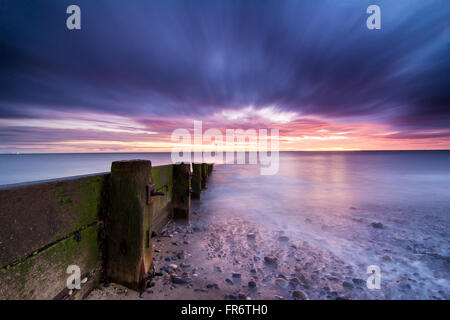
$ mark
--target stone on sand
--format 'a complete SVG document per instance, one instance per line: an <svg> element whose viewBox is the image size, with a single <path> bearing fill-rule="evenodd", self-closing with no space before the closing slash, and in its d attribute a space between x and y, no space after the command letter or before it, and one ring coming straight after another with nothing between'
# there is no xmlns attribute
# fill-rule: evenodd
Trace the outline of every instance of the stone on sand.
<svg viewBox="0 0 450 320"><path fill-rule="evenodd" d="M292 294L293 298L303 300L307 300L308 298L307 294L304 292L300 290L294 290Z"/></svg>

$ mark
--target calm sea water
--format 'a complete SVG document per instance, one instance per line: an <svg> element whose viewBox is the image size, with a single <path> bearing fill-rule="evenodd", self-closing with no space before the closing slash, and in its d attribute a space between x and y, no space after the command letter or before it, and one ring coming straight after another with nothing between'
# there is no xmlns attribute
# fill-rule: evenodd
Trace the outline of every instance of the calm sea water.
<svg viewBox="0 0 450 320"><path fill-rule="evenodd" d="M384 281L404 285L385 297L398 298L417 298L450 297L450 152L443 151L409 152L284 152L280 154L280 170L276 176L261 176L257 165L217 165L210 182L208 200L212 208L220 208L223 212L235 215L245 216L270 228L283 230L292 237L305 240L329 251L365 272L366 266L375 264L382 267ZM150 159L154 165L171 164L170 153L135 153L131 154L64 154L0 155L0 185L109 171L112 161L130 159ZM370 225L374 222L383 223L384 229L376 229Z"/></svg>
<svg viewBox="0 0 450 320"><path fill-rule="evenodd" d="M109 172L113 161L137 159L151 160L153 166L167 164L171 163L170 153L71 153L69 154L0 154L0 185L12 184L30 182L96 173Z"/></svg>
<svg viewBox="0 0 450 320"><path fill-rule="evenodd" d="M211 180L208 191L208 205L211 210L220 210L221 215L247 216L249 221L256 221L267 229L283 231L291 238L302 240L329 251L353 267L361 279L367 279L367 266L372 265L380 266L382 275L382 289L372 294L372 298L401 299L450 299L450 152L387 152L281 153L280 170L276 176L260 176L257 166L217 166ZM383 224L382 230L370 226L374 222Z"/></svg>

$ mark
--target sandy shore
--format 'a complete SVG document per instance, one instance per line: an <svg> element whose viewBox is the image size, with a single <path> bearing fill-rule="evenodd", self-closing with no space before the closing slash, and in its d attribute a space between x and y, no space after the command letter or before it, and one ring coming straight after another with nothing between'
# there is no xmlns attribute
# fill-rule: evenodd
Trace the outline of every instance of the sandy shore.
<svg viewBox="0 0 450 320"><path fill-rule="evenodd" d="M383 292L366 289L366 280L357 276L353 266L347 265L336 257L304 241L291 239L284 235L283 231L268 231L256 222L247 221L240 217L227 217L215 215L213 209L202 207L200 202L194 201L192 207L191 224L187 226L172 222L154 240L154 262L156 274L148 288L142 293L127 289L113 283L106 286L102 284L89 295L88 299L245 299L249 300L260 299L361 299L386 298Z"/></svg>

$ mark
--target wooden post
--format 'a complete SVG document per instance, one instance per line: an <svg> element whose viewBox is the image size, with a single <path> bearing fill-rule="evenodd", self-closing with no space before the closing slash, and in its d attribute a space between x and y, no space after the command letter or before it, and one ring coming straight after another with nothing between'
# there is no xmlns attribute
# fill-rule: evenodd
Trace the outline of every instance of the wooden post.
<svg viewBox="0 0 450 320"><path fill-rule="evenodd" d="M173 168L173 213L174 219L184 220L189 224L190 200L191 177L190 168L190 164L180 163L182 164L175 164Z"/></svg>
<svg viewBox="0 0 450 320"><path fill-rule="evenodd" d="M107 241L106 274L110 280L133 289L140 289L144 278L149 270L152 261L151 226L152 222L150 193L151 189L151 162L146 160L114 161L111 168L111 207L106 219Z"/></svg>
<svg viewBox="0 0 450 320"><path fill-rule="evenodd" d="M196 163L192 163L193 169L193 173L191 183L192 187L192 191L191 195L193 199L200 199L200 197L202 186L202 164Z"/></svg>
<svg viewBox="0 0 450 320"><path fill-rule="evenodd" d="M203 163L201 164L202 168L202 182L201 180L202 189L204 189L206 188L206 184L208 176L208 165L205 163Z"/></svg>

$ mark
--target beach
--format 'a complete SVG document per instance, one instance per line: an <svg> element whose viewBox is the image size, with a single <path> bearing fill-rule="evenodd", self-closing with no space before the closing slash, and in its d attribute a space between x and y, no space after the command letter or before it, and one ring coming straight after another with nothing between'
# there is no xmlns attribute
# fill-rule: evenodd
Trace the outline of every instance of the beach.
<svg viewBox="0 0 450 320"><path fill-rule="evenodd" d="M384 182L380 171L369 184L364 184L368 173L361 170L347 176L340 169L349 161L356 162L350 155L307 155L305 159L300 159L308 169L286 159L284 168L295 165L297 178L315 167L316 173L307 176L314 180L307 182L305 176L294 182L291 168L289 179L282 172L276 177L260 177L257 169L250 166L215 166L206 190L202 191L201 200L192 200L190 226L170 222L165 230L154 238L153 256L155 275L143 292L137 292L112 284L107 287L103 284L90 295L89 299L399 299L450 299L448 282L450 271L448 253L449 211L444 189L439 190L435 187L447 183L444 178L435 178L434 185L430 180L432 176L428 173L427 190L416 183L407 187L396 175L394 185ZM367 268L373 264L381 268L381 289L369 289L366 284L368 277ZM390 156L391 166L395 171L405 155L369 155L385 162ZM375 170L375 165L363 161L363 155L353 155L360 164ZM410 160L419 165L422 155L410 155ZM415 191L423 195L413 197L405 204L404 196L410 197ZM318 189L317 180L322 178L328 180ZM359 190L351 189L349 184L359 182ZM403 177L409 176L404 171L410 169L403 166ZM433 190L434 196L424 197ZM434 172L443 168L433 166ZM424 175L416 175L425 182Z"/></svg>
<svg viewBox="0 0 450 320"><path fill-rule="evenodd" d="M274 175L261 175L259 165L227 165L216 163L198 200L191 199L189 225L172 221L167 225L158 215L151 248L153 265L148 276L146 286L142 292L134 292L102 279L99 286L92 275L85 271L97 288L89 295L90 299L450 299L450 244L449 240L450 220L450 151L407 151L400 152L280 152L280 171ZM0 169L6 172L8 167L18 166L17 160L31 170L15 180L5 175L8 183L34 180L38 171L40 179L53 178L55 172L50 168L57 164L59 172L74 173L91 173L108 170L112 161L122 157L127 159L146 158L157 164L170 164L170 154L138 154L10 155L2 157ZM36 184L37 189L47 185L50 191L46 193L50 202L55 200L53 185L79 186L63 195L56 193L55 208L67 210L75 214L84 193L78 194L80 180L84 185L104 183L108 175L102 174L47 184ZM94 209L88 228L92 232L103 223ZM373 280L371 270L379 269L380 288L366 286ZM95 236L91 243L98 259L102 260L101 252L96 252L102 245ZM93 194L102 199L101 187ZM80 247L91 238L81 237ZM81 259L79 255L74 255L69 262ZM164 178L154 171L156 179ZM95 270L89 264L84 270ZM164 207L167 202L158 202L160 206Z"/></svg>
<svg viewBox="0 0 450 320"><path fill-rule="evenodd" d="M137 292L115 284L102 284L89 295L88 299L215 299L245 300L266 299L339 299L362 298L378 298L382 296L364 294L366 282L357 275L352 267L306 242L292 240L281 231L268 233L255 223L238 218L217 221L218 217L202 212L197 208L192 213L192 221L190 226L173 222L156 238L153 253L155 275L142 292Z"/></svg>

